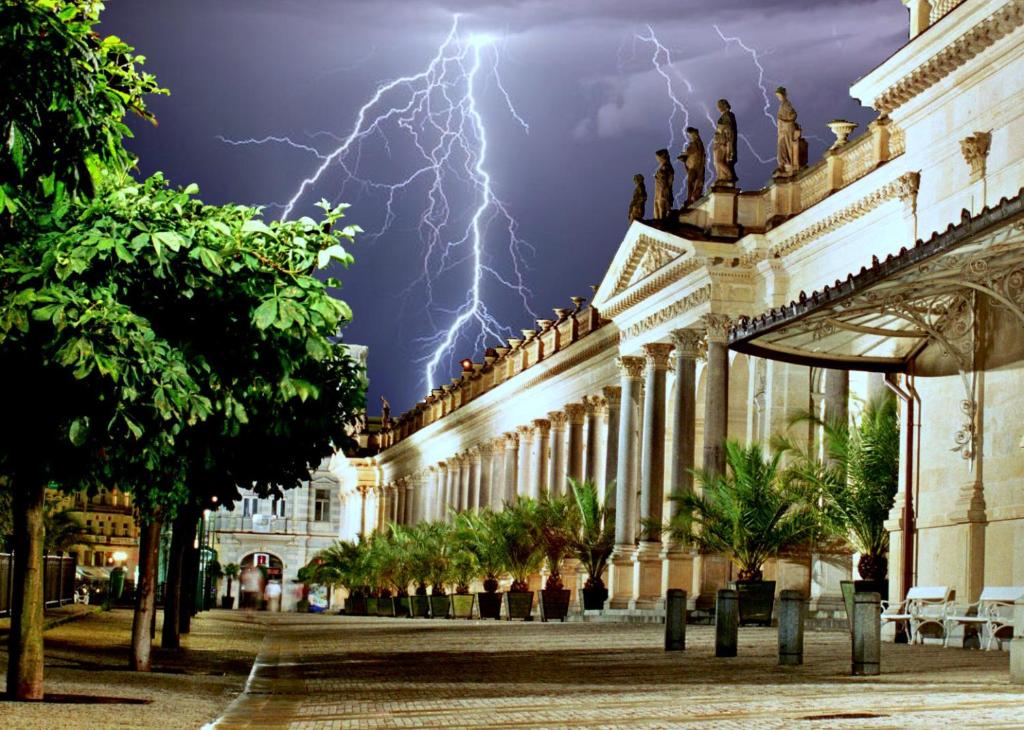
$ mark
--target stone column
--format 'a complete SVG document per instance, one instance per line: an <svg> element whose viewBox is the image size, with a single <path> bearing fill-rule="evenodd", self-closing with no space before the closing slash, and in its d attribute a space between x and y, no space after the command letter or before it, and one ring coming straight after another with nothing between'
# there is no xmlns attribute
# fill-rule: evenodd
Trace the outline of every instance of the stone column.
<svg viewBox="0 0 1024 730"><path fill-rule="evenodd" d="M609 608L628 608L632 597L632 558L635 547L636 525L636 503L638 467L636 413L645 362L641 357L619 357L618 364L620 369L621 397L618 444L619 449L616 482L616 506L615 547L610 560L609 575Z"/></svg>
<svg viewBox="0 0 1024 730"><path fill-rule="evenodd" d="M474 463L473 458L468 451L461 456L461 466L460 487L458 497L458 511L463 512L469 510L469 505Z"/></svg>
<svg viewBox="0 0 1024 730"><path fill-rule="evenodd" d="M621 405L621 388L617 386L607 386L602 389L604 402L603 415L605 436L604 457L604 463L601 472L599 487L602 498L602 504L616 504L615 481L617 477L619 441L619 425Z"/></svg>
<svg viewBox="0 0 1024 730"><path fill-rule="evenodd" d="M656 607L661 602L661 529L664 495L666 376L672 344L652 343L644 346L645 358L645 378L641 457L641 481L640 524L644 526L641 541L634 558L634 579L632 608L647 609Z"/></svg>
<svg viewBox="0 0 1024 730"><path fill-rule="evenodd" d="M599 430L601 418L601 410L604 403L602 397L590 396L585 399L586 444L585 449L583 478L592 482L599 490L600 486L600 459L601 455Z"/></svg>
<svg viewBox="0 0 1024 730"><path fill-rule="evenodd" d="M849 377L849 372L845 370L826 369L824 373L825 385L825 418L830 421L836 421L843 424L848 423Z"/></svg>
<svg viewBox="0 0 1024 730"><path fill-rule="evenodd" d="M505 443L505 454L504 477L505 490L504 499L510 504L515 502L518 492L517 488L519 480L520 449L520 440L518 432L509 432L504 435Z"/></svg>
<svg viewBox="0 0 1024 730"><path fill-rule="evenodd" d="M507 497L505 470L506 437L502 435L492 440L491 470L490 475L490 491L488 503L481 506L496 511L500 510L504 501Z"/></svg>
<svg viewBox="0 0 1024 730"><path fill-rule="evenodd" d="M534 431L533 447L531 455L532 460L528 496L536 500L546 489L546 484L548 453L548 442L551 425L547 419L535 419L533 423Z"/></svg>
<svg viewBox="0 0 1024 730"><path fill-rule="evenodd" d="M687 493L693 491L694 450L696 446L697 364L702 338L701 333L694 330L678 330L672 333L673 355L672 368L675 374L675 385L669 405L673 443L669 446L668 473L665 482L672 493ZM678 544L667 534L663 539L661 584L662 594L673 588L683 588L688 592L693 589L693 557L688 546ZM669 499L667 519L671 522L675 517L680 505Z"/></svg>
<svg viewBox="0 0 1024 730"><path fill-rule="evenodd" d="M458 457L454 457L448 460L448 476L443 516L446 522L451 522L451 510L456 509L458 505L456 501L460 486L461 469L461 465Z"/></svg>
<svg viewBox="0 0 1024 730"><path fill-rule="evenodd" d="M532 426L525 425L517 427L519 443L517 466L516 496L525 497L530 496L530 484L531 480L530 461L535 434Z"/></svg>
<svg viewBox="0 0 1024 730"><path fill-rule="evenodd" d="M365 486L358 486L357 488L360 495L359 533L360 539L366 536L367 514L367 495L369 488Z"/></svg>
<svg viewBox="0 0 1024 730"><path fill-rule="evenodd" d="M433 503L431 504L430 515L432 521L441 521L444 517L444 507L446 496L448 473L447 463L443 461L436 464L435 481L434 488L432 492L432 497Z"/></svg>
<svg viewBox="0 0 1024 730"><path fill-rule="evenodd" d="M478 458L476 485L476 499L472 506L473 511L477 512L490 507L491 500L492 468L492 460L493 450L490 442L486 442L477 448Z"/></svg>
<svg viewBox="0 0 1024 730"><path fill-rule="evenodd" d="M551 425L550 430L549 451L550 455L547 472L546 484L551 496L558 497L565 493L566 473L566 466L565 443L567 420L567 413L560 411L553 411L548 414Z"/></svg>
<svg viewBox="0 0 1024 730"><path fill-rule="evenodd" d="M584 456L583 450L584 442L584 428L587 411L585 404L569 404L564 408L568 418L567 469L567 476L578 481L583 478L584 464L583 466ZM567 490L567 480L564 480L564 484Z"/></svg>
<svg viewBox="0 0 1024 730"><path fill-rule="evenodd" d="M398 482L396 486L396 506L395 523L402 525L407 524L406 513L408 506L408 481L404 479Z"/></svg>

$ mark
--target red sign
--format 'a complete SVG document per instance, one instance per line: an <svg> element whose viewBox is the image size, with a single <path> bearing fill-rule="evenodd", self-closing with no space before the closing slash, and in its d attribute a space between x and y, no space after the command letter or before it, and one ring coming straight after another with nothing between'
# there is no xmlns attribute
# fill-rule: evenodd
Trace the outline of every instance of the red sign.
<svg viewBox="0 0 1024 730"><path fill-rule="evenodd" d="M254 553L254 565L257 567L269 567L269 554L265 553Z"/></svg>

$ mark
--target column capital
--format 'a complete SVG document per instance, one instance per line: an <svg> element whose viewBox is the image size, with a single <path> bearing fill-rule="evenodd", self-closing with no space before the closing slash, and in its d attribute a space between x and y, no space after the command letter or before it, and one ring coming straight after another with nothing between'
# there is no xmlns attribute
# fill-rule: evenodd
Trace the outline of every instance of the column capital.
<svg viewBox="0 0 1024 730"><path fill-rule="evenodd" d="M584 403L571 403L566 405L564 411L570 424L579 425L583 424L586 413L588 409L585 401Z"/></svg>
<svg viewBox="0 0 1024 730"><path fill-rule="evenodd" d="M704 337L702 331L691 329L680 329L672 332L672 338L676 357L681 357L689 359L695 359L700 357Z"/></svg>
<svg viewBox="0 0 1024 730"><path fill-rule="evenodd" d="M434 474L439 470L437 465L431 465L427 467L426 467L424 471L428 474L432 475L433 474Z"/></svg>
<svg viewBox="0 0 1024 730"><path fill-rule="evenodd" d="M466 455L467 460L474 462L479 462L481 458L482 445L474 445L467 450Z"/></svg>
<svg viewBox="0 0 1024 730"><path fill-rule="evenodd" d="M448 465L447 461L441 461L436 465L436 469L440 472L445 473L448 469Z"/></svg>
<svg viewBox="0 0 1024 730"><path fill-rule="evenodd" d="M603 398L605 402L605 408L619 408L621 401L621 386L606 386L602 388Z"/></svg>
<svg viewBox="0 0 1024 730"><path fill-rule="evenodd" d="M493 452L494 448L493 442L491 440L487 440L477 445L476 449L479 456L489 455Z"/></svg>
<svg viewBox="0 0 1024 730"><path fill-rule="evenodd" d="M712 342L724 344L728 342L729 331L732 324L732 318L725 314L713 313L703 315L702 319L706 330L708 342Z"/></svg>
<svg viewBox="0 0 1024 730"><path fill-rule="evenodd" d="M537 434L542 437L548 434L551 427L551 422L547 419L535 419L532 423Z"/></svg>
<svg viewBox="0 0 1024 730"><path fill-rule="evenodd" d="M585 396L583 403L584 410L585 409L586 416L597 415L605 405L604 397L600 396Z"/></svg>
<svg viewBox="0 0 1024 730"><path fill-rule="evenodd" d="M646 364L648 367L652 366L657 370L667 370L668 366L669 358L674 346L669 343L649 343L642 346L645 356Z"/></svg>
<svg viewBox="0 0 1024 730"><path fill-rule="evenodd" d="M621 377L639 380L643 377L643 373L645 366L645 358L633 356L620 356L617 360L617 364L619 368Z"/></svg>
<svg viewBox="0 0 1024 730"><path fill-rule="evenodd" d="M533 437L534 431L534 427L531 425L521 425L516 428L518 436L520 440L529 439Z"/></svg>
<svg viewBox="0 0 1024 730"><path fill-rule="evenodd" d="M517 448L519 443L520 433L515 431L505 433L501 438L504 440L505 447L511 449Z"/></svg>
<svg viewBox="0 0 1024 730"><path fill-rule="evenodd" d="M492 440L491 444L491 448L494 453L504 453L506 446L507 435L502 435Z"/></svg>
<svg viewBox="0 0 1024 730"><path fill-rule="evenodd" d="M563 430L568 422L568 416L566 412L562 411L553 411L548 413L548 415L552 429L557 430Z"/></svg>

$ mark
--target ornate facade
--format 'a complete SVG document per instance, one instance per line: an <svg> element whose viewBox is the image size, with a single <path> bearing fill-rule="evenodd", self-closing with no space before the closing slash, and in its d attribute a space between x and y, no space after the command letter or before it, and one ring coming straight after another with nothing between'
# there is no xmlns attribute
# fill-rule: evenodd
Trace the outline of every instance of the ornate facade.
<svg viewBox="0 0 1024 730"><path fill-rule="evenodd" d="M609 609L653 609L668 587L686 588L694 605L708 603L732 570L723 558L689 553L639 526L670 515L669 492L693 489L690 468L724 469L723 439L764 440L787 429L793 412L823 409L846 414L852 398L889 385L902 399L905 443L900 489L891 518L891 597L901 597L910 584L949 584L961 599L976 600L983 585L1024 585L1024 492L1021 488L1024 392L1024 226L1018 191L1024 183L1024 0L968 0L959 3L904 0L911 14L910 42L855 84L851 94L879 112L863 134L848 139L850 123L832 123L837 139L822 159L751 192L720 185L666 220L632 222L590 305L555 310L556 317L491 350L394 422L375 461L380 481L371 498L359 501L361 525L441 519L448 511L497 507L519 495L565 492L568 477L592 478L616 507L616 547L611 564ZM803 588L820 606L831 602L852 570L849 555L790 555L767 567L781 588Z"/></svg>

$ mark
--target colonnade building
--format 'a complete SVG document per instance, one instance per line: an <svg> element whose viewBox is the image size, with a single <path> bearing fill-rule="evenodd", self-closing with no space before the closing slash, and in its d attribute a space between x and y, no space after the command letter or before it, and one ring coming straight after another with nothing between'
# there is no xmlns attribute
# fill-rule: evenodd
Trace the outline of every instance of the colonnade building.
<svg viewBox="0 0 1024 730"><path fill-rule="evenodd" d="M1024 0L903 0L911 14L909 42L853 86L850 93L878 114L859 136L836 122L837 140L823 158L756 191L716 184L701 198L663 220L634 220L588 306L580 300L467 364L460 377L432 392L381 435L377 487L343 496L365 529L444 518L448 511L500 507L519 496L566 492L567 477L591 479L616 507L615 546L609 581L609 608L653 608L668 587L686 588L693 604L709 602L733 570L722 556L695 554L639 526L664 520L674 506L667 494L694 488L690 469L724 470L724 439L767 442L772 434L787 432L793 412L827 410L839 416L873 389L889 387L900 396L903 446L899 491L891 512L890 591L898 599L911 584L952 586L961 600L976 600L984 585L1024 585L1024 336L1024 32ZM802 588L821 604L839 595L838 580L851 577L851 556L813 553L784 556L766 568L779 589Z"/></svg>

